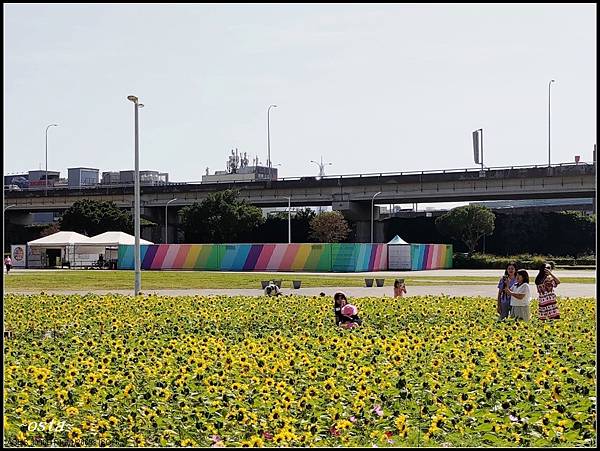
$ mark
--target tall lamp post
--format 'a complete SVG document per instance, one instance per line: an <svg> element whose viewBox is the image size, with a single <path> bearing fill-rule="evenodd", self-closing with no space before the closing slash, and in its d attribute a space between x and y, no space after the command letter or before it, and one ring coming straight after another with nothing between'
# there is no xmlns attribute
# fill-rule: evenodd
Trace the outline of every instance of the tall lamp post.
<svg viewBox="0 0 600 451"><path fill-rule="evenodd" d="M375 193L372 198L371 213L371 243L373 243L373 233L374 215L374 201L375 197L382 193L380 192Z"/></svg>
<svg viewBox="0 0 600 451"><path fill-rule="evenodd" d="M167 209L169 204L172 202L177 200L177 198L175 198L168 201L165 206L165 244L168 244L168 213Z"/></svg>
<svg viewBox="0 0 600 451"><path fill-rule="evenodd" d="M291 195L290 197L282 196L287 199L288 199L288 243L291 243Z"/></svg>
<svg viewBox="0 0 600 451"><path fill-rule="evenodd" d="M310 162L317 164L317 165L319 168L319 177L323 177L325 175L324 168L327 165L332 165L332 162L324 163L321 155L321 159L320 163L314 160L310 160Z"/></svg>
<svg viewBox="0 0 600 451"><path fill-rule="evenodd" d="M45 196L47 196L48 180L48 129L53 126L58 126L58 124L51 124L46 127L45 134L46 139L45 140Z"/></svg>
<svg viewBox="0 0 600 451"><path fill-rule="evenodd" d="M126 98L134 103L135 136L134 140L135 144L135 164L134 187L134 227L135 241L134 256L135 276L134 293L136 297L139 294L141 289L141 264L140 241L140 190L139 167L139 137L138 114L139 108L143 107L143 104L138 103L138 97L131 95Z"/></svg>
<svg viewBox="0 0 600 451"><path fill-rule="evenodd" d="M551 91L550 86L556 81L553 79L549 81L548 88L548 160L548 165L550 168L551 164Z"/></svg>
<svg viewBox="0 0 600 451"><path fill-rule="evenodd" d="M269 180L271 180L271 169L270 148L270 110L272 107L276 107L278 106L273 104L268 107L268 158L267 165L269 169Z"/></svg>

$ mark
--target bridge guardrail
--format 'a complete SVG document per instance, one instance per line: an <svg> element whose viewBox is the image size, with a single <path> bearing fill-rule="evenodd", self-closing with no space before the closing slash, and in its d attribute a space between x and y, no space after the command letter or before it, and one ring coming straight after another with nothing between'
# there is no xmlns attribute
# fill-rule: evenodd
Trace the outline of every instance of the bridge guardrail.
<svg viewBox="0 0 600 451"><path fill-rule="evenodd" d="M320 176L311 176L283 177L271 181L275 182L282 181L295 181L332 179L330 180L353 178L393 176L416 175L460 173L481 172L481 167L472 167L470 168L434 169L434 170L389 172L346 174L339 174ZM141 188L148 187L179 186L209 184L250 184L258 182L267 182L267 180L227 180L225 181L216 181L206 182L198 181L176 182L149 184L142 184ZM586 166L595 166L595 163L583 162L576 163L570 162L551 165L530 165L490 167L484 167L484 171L516 169L535 169L553 167ZM76 189L82 190L120 188L133 187L133 183L125 184L100 184L70 188L67 186L47 186L48 191ZM22 188L19 190L11 190L5 189L5 192L38 192L44 190L45 186L37 186L30 188Z"/></svg>

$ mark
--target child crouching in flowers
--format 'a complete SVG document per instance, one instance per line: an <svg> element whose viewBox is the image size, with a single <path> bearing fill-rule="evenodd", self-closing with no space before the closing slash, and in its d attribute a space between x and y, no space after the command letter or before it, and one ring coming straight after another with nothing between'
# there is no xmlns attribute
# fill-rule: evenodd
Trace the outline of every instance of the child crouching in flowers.
<svg viewBox="0 0 600 451"><path fill-rule="evenodd" d="M358 315L358 310L356 306L348 303L345 293L341 292L336 292L334 295L334 311L336 324L345 328L351 328L360 326L363 322Z"/></svg>

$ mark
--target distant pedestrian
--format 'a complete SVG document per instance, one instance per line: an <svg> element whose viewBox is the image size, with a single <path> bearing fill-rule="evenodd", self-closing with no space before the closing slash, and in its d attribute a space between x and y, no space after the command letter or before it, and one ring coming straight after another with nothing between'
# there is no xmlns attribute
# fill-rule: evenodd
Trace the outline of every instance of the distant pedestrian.
<svg viewBox="0 0 600 451"><path fill-rule="evenodd" d="M8 255L7 255L4 260L4 266L5 264L7 274L8 274L12 266L12 261L10 256Z"/></svg>
<svg viewBox="0 0 600 451"><path fill-rule="evenodd" d="M510 317L526 321L529 321L531 317L530 311L531 293L529 285L529 276L526 270L517 270L517 282L512 289L505 285L504 292L508 295L510 295Z"/></svg>
<svg viewBox="0 0 600 451"><path fill-rule="evenodd" d="M545 263L540 269L535 281L537 289L539 302L538 309L538 316L540 320L553 319L559 319L560 317L559 310L557 305L556 296L554 289L560 284L560 280L552 273L552 267L550 263Z"/></svg>
<svg viewBox="0 0 600 451"><path fill-rule="evenodd" d="M512 288L517 283L517 279L516 275L517 269L516 263L510 262L507 266L504 274L498 284L497 312L498 312L500 320L507 318L510 312L510 295L507 295L504 291L505 286Z"/></svg>
<svg viewBox="0 0 600 451"><path fill-rule="evenodd" d="M402 297L402 295L407 293L405 284L404 279L396 279L394 283L394 297Z"/></svg>
<svg viewBox="0 0 600 451"><path fill-rule="evenodd" d="M265 287L264 294L267 296L277 296L282 294L279 288L273 281L269 281L269 284Z"/></svg>
<svg viewBox="0 0 600 451"><path fill-rule="evenodd" d="M345 293L340 291L335 293L333 298L334 302L334 308L335 322L338 326L341 322L341 316L342 318L341 310L348 302Z"/></svg>

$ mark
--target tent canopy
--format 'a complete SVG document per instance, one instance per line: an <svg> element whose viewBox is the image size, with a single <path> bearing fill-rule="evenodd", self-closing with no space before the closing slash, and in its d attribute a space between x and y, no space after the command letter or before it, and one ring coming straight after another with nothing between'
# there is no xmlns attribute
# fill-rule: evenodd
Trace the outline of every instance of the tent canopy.
<svg viewBox="0 0 600 451"><path fill-rule="evenodd" d="M87 236L71 231L59 231L57 233L31 241L26 244L29 246L38 246L42 247L55 246L62 246L87 243L89 239Z"/></svg>
<svg viewBox="0 0 600 451"><path fill-rule="evenodd" d="M126 233L118 231L110 231L88 238L87 241L77 244L94 245L114 246L123 245L135 245L135 237ZM140 238L140 244L145 245L150 245L154 243Z"/></svg>
<svg viewBox="0 0 600 451"><path fill-rule="evenodd" d="M395 237L390 241L387 244L397 245L402 244L409 244L397 235L395 235Z"/></svg>

